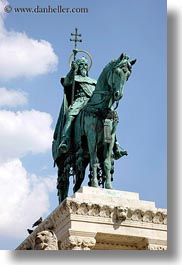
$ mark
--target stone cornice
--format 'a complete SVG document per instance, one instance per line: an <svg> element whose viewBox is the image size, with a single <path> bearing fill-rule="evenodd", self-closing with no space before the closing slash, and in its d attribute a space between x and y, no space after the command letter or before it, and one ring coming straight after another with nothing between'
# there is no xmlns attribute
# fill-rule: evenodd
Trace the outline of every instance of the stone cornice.
<svg viewBox="0 0 182 265"><path fill-rule="evenodd" d="M113 222L129 220L131 221L158 224L162 224L167 225L167 210L163 209L148 210L118 206L113 206L94 204L84 202L80 202L75 200L72 200L68 199L63 202L62 207L60 207L60 209L59 213L55 213L55 215L63 220L66 216L70 214L87 216L108 218L112 219ZM53 215L52 219L54 219L54 212Z"/></svg>

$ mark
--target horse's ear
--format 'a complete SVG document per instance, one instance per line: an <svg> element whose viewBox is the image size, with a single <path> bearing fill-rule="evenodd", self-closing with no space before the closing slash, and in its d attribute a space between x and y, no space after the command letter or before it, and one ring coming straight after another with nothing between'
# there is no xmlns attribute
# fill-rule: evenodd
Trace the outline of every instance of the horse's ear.
<svg viewBox="0 0 182 265"><path fill-rule="evenodd" d="M122 61L124 55L123 52L120 56L120 60Z"/></svg>
<svg viewBox="0 0 182 265"><path fill-rule="evenodd" d="M134 65L136 63L137 59L135 59L129 62L131 63L129 64Z"/></svg>

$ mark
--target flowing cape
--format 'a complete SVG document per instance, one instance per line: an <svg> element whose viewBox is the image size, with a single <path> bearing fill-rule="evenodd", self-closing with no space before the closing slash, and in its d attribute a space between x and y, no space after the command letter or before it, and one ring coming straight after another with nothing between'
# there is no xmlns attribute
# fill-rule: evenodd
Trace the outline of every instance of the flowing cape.
<svg viewBox="0 0 182 265"><path fill-rule="evenodd" d="M54 166L58 158L62 158L60 157L64 155L60 152L59 147L62 137L62 133L65 122L65 115L71 103L72 86L64 87L63 82L64 84L64 78L61 78L61 84L63 85L64 89L64 95L63 100L59 114L55 129L53 136L52 149L52 154L54 161ZM93 88L96 85L97 81L89 77L84 77L77 75L75 77L75 82L78 82L81 86L85 93L86 93L90 98L94 90ZM90 85L94 85L94 86L90 86ZM71 146L73 146L72 144L71 142Z"/></svg>

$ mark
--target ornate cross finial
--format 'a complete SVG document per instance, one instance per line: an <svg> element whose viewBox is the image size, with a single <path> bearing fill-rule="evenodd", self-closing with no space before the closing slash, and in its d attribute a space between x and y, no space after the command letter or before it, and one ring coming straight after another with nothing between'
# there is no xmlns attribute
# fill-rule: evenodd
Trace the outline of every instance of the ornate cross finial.
<svg viewBox="0 0 182 265"><path fill-rule="evenodd" d="M75 28L75 33L71 33L71 36L75 36L75 38L74 39L70 39L70 41L74 41L75 43L75 48L73 49L77 50L77 42L82 42L82 40L77 38L82 36L80 35L82 34L78 34L78 28Z"/></svg>

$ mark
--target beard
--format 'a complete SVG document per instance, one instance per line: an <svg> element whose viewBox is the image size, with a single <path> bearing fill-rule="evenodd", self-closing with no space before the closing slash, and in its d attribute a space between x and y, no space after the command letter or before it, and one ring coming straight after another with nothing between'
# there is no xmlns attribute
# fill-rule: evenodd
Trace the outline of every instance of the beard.
<svg viewBox="0 0 182 265"><path fill-rule="evenodd" d="M80 73L83 77L87 76L87 70L83 68L84 69L80 69L79 73L80 71Z"/></svg>

